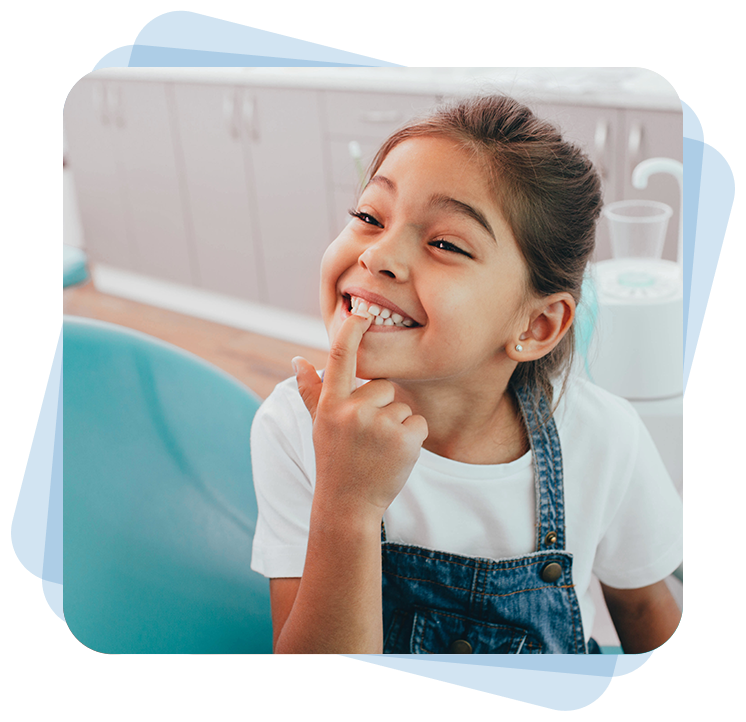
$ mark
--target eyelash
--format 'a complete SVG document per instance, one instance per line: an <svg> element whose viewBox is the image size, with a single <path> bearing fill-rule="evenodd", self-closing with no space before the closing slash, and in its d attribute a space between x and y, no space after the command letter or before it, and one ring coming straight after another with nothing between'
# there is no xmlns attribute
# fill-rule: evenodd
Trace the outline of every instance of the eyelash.
<svg viewBox="0 0 746 722"><path fill-rule="evenodd" d="M348 212L351 216L357 218L366 224L375 225L376 227L383 228L382 224L370 214L359 211L355 209L350 209Z"/></svg>
<svg viewBox="0 0 746 722"><path fill-rule="evenodd" d="M463 255L469 258L474 258L471 254L463 250L457 246L447 241L438 239L429 243L433 247ZM348 212L350 216L358 219L367 224L382 228L384 227L376 218L369 214L351 208Z"/></svg>

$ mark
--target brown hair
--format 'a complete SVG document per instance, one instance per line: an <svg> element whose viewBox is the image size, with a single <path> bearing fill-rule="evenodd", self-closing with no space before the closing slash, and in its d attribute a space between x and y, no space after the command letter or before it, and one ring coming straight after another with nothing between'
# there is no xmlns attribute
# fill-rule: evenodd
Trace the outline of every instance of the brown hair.
<svg viewBox="0 0 746 722"><path fill-rule="evenodd" d="M551 124L536 117L530 109L510 98L502 96L479 96L439 108L426 118L414 121L394 132L381 146L368 171L368 179L374 175L389 152L401 142L414 137L435 136L450 138L472 153L488 174L498 207L504 216L527 263L529 291L539 296L546 296L559 292L569 292L579 304L584 271L595 246L595 230L602 203L600 179L587 156L577 147L563 140L560 134ZM554 379L564 371L566 380L573 358L575 337L572 325L559 344L547 355L537 360L518 364L511 381L516 386L523 386L544 394L551 404Z"/></svg>

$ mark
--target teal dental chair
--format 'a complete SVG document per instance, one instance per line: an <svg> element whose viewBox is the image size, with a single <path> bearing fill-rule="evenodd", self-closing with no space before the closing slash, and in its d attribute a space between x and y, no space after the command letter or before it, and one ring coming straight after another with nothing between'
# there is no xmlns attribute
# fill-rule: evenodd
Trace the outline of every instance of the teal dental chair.
<svg viewBox="0 0 746 722"><path fill-rule="evenodd" d="M248 431L261 400L219 369L182 350L141 333L103 322L66 317L63 326L63 587L65 620L76 638L91 649L105 653L271 653L272 639L268 582L249 568L257 512L251 469Z"/></svg>
<svg viewBox="0 0 746 722"><path fill-rule="evenodd" d="M88 280L87 257L83 251L75 247L63 244L63 288L81 284Z"/></svg>
<svg viewBox="0 0 746 722"><path fill-rule="evenodd" d="M576 351L583 364L586 375L590 378L589 358L591 343L595 333L598 316L598 301L595 286L591 275L586 273L582 285L581 300L576 310L575 323L575 335Z"/></svg>

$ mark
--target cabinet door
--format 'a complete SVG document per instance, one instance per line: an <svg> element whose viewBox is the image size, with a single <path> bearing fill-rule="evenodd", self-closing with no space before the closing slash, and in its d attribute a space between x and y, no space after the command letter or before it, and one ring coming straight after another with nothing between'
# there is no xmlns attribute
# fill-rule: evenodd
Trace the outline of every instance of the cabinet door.
<svg viewBox="0 0 746 722"><path fill-rule="evenodd" d="M131 238L127 209L125 205L124 174L115 152L113 133L116 118L115 111L116 95L111 85L102 81L84 78L73 87L66 100L63 118L67 148L67 157L74 181L86 252L93 263L99 262L130 270L136 270L136 259Z"/></svg>
<svg viewBox="0 0 746 722"><path fill-rule="evenodd" d="M682 112L641 110L628 110L624 112L622 133L619 138L619 155L624 157L624 162L620 170L620 199L643 199L659 201L667 204L673 208L673 214L669 223L662 258L673 261L677 260L678 236L681 202L679 185L676 179L668 174L657 174L650 177L646 189L638 190L633 187L631 181L632 173L637 164L643 160L654 157L668 157L683 163L683 117Z"/></svg>
<svg viewBox="0 0 746 722"><path fill-rule="evenodd" d="M267 293L266 300L271 305L319 317L319 271L322 256L331 239L322 148L321 118L318 92L310 90L259 88L244 88L242 119L253 180L253 192L256 199L258 215L258 238L265 273Z"/></svg>
<svg viewBox="0 0 746 722"><path fill-rule="evenodd" d="M191 249L185 221L185 206L183 201L166 90L163 83L123 81L117 84L119 95L119 115L114 136L116 148L125 179L125 186L138 269L141 273L185 284L193 284Z"/></svg>
<svg viewBox="0 0 746 722"><path fill-rule="evenodd" d="M325 91L322 97L324 118L324 128L329 178L327 182L332 202L330 223L336 235L349 221L348 209L354 205L361 188L364 174L383 141L395 130L409 120L430 110L439 102L440 98L434 95L401 94L372 92L368 93L340 91ZM350 151L350 143L356 144L359 154L359 160Z"/></svg>
<svg viewBox="0 0 746 722"><path fill-rule="evenodd" d="M263 280L261 256L257 254L254 243L256 216L252 171L250 167L250 150L244 141L245 129L241 124L243 91L238 87L218 85L176 84L172 87L178 136L184 165L184 180L191 222L196 263L197 284L206 289L255 301L266 301L266 293L260 285Z"/></svg>

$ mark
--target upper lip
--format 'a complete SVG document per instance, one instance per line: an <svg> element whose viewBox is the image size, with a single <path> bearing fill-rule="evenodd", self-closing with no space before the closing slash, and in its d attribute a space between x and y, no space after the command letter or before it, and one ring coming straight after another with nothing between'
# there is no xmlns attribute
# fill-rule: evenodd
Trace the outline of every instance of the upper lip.
<svg viewBox="0 0 746 722"><path fill-rule="evenodd" d="M383 296L373 292L357 287L348 287L343 290L342 295L358 297L364 300L370 304L373 304L390 309L393 312L397 313L405 318L409 318L418 323L411 315Z"/></svg>

